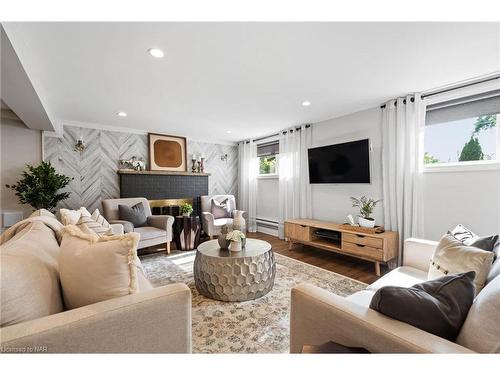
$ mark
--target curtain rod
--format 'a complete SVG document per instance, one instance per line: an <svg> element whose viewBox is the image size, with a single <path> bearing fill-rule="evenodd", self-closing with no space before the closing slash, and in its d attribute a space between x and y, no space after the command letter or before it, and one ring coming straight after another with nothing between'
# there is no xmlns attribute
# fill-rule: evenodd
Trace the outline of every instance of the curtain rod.
<svg viewBox="0 0 500 375"><path fill-rule="evenodd" d="M500 75L496 76L477 81L453 87L452 87L427 94L422 95L421 98L424 98L444 93L458 89L464 88L491 81L498 79L500 79ZM381 110L387 106L384 104L380 106ZM402 103L406 104L406 98ZM414 102L414 98L412 98L411 101ZM397 105L397 101L395 101L395 105Z"/></svg>
<svg viewBox="0 0 500 375"><path fill-rule="evenodd" d="M386 108L386 104L384 104L380 106L381 109ZM411 102L415 102L413 101L415 100L413 96L410 100ZM405 98L403 101L403 104L407 104L405 103L407 102ZM396 107L397 105L397 101L396 99L394 103L395 105Z"/></svg>
<svg viewBox="0 0 500 375"><path fill-rule="evenodd" d="M263 140L269 138L273 137L278 136L281 134L286 134L288 131L293 132L294 129L290 129L288 130L280 131L280 132L266 136L258 138L253 140L255 142ZM305 128L309 128L311 125L312 124L307 124L306 123ZM301 128L302 127L297 127L296 126L295 131L299 131ZM250 143L250 141L248 139L247 141L243 141L246 143Z"/></svg>

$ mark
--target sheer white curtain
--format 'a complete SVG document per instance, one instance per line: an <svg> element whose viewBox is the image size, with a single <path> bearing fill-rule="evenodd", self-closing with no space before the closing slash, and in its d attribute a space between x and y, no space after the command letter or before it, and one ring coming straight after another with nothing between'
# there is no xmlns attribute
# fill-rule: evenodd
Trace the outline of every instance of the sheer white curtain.
<svg viewBox="0 0 500 375"><path fill-rule="evenodd" d="M256 198L257 190L256 179L258 171L257 145L253 140L241 142L239 145L239 169L238 173L239 181L238 185L239 205L238 209L245 210L247 213L246 227L249 232L256 232L257 227L256 222Z"/></svg>
<svg viewBox="0 0 500 375"><path fill-rule="evenodd" d="M280 133L279 140L279 221L278 230L280 238L284 238L284 221L288 219L297 218L311 218L311 190L309 182L308 167L308 159L307 150L311 143L311 127L305 125L298 128L292 128L284 132Z"/></svg>
<svg viewBox="0 0 500 375"><path fill-rule="evenodd" d="M423 208L421 184L421 170L423 163L423 132L425 124L425 106L419 94L388 101L382 111L382 160L383 182L383 198L385 229L399 232L400 245L398 263L402 263L402 244L407 237L423 237Z"/></svg>

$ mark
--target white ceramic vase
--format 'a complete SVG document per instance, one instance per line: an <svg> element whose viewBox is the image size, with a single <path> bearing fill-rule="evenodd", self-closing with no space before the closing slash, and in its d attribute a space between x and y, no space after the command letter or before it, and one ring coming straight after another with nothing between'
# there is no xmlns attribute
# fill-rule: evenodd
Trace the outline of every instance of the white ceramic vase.
<svg viewBox="0 0 500 375"><path fill-rule="evenodd" d="M242 250L242 243L240 242L235 241L231 241L229 246L229 250L234 252L238 252Z"/></svg>
<svg viewBox="0 0 500 375"><path fill-rule="evenodd" d="M243 211L239 210L235 211L233 219L233 230L239 230L244 233L246 233L246 221L244 217L243 216Z"/></svg>
<svg viewBox="0 0 500 375"><path fill-rule="evenodd" d="M371 220L365 218L361 216L358 216L358 222L360 227L373 228L375 225L375 219L371 219Z"/></svg>

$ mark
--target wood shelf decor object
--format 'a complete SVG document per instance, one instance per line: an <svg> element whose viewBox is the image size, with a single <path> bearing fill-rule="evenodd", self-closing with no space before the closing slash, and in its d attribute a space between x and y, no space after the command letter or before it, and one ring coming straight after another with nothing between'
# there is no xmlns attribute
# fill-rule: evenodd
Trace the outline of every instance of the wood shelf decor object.
<svg viewBox="0 0 500 375"><path fill-rule="evenodd" d="M150 175L174 175L179 176L177 175L188 176L210 176L210 173L198 173L186 172L164 171L153 171L147 170L143 171L139 171L127 169L120 169L116 172L119 174L123 174Z"/></svg>
<svg viewBox="0 0 500 375"><path fill-rule="evenodd" d="M340 225L340 228L343 229L351 231L359 232L363 233L374 234L384 233L385 231L384 227L382 226L378 226L371 228L356 226L346 223Z"/></svg>
<svg viewBox="0 0 500 375"><path fill-rule="evenodd" d="M369 261L374 262L376 275L380 277L380 262L386 263L398 257L398 232L386 231L382 233L375 233L361 232L352 228L346 228L345 224L340 224L324 221L308 219L294 219L285 221L285 238L289 243L290 250L294 243L306 245L337 253L351 256ZM329 239L315 233L319 230L323 230L336 235L336 239Z"/></svg>

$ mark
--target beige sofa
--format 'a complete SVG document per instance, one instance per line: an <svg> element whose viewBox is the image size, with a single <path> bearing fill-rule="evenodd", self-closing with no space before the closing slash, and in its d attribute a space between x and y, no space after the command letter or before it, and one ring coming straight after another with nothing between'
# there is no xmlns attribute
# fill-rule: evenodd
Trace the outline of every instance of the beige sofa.
<svg viewBox="0 0 500 375"><path fill-rule="evenodd" d="M1 273L1 312L0 345L3 352L95 353L191 353L191 291L185 284L173 284L113 299L66 311L64 307L58 272L58 260L59 247L55 231L62 225L54 219L42 219L36 218L27 220L16 228L6 232L0 237Z"/></svg>
<svg viewBox="0 0 500 375"><path fill-rule="evenodd" d="M106 199L102 201L103 211L103 215L110 224L123 224L125 234L132 231L140 234L140 240L138 249L154 246L166 243L167 253L170 253L170 246L172 239L172 228L174 221L174 217L167 215L152 215L151 209L147 198L122 198L118 199ZM142 202L146 213L148 226L140 227L135 227L131 222L125 221L119 219L119 205L133 206Z"/></svg>
<svg viewBox="0 0 500 375"><path fill-rule="evenodd" d="M383 286L391 285L408 287L426 280L429 263L437 242L414 239L407 239L404 245L404 265L390 272L363 290L345 298L338 296L318 287L307 284L301 284L291 290L290 347L291 353L300 353L304 345L319 345L332 341L351 347L361 347L375 353L447 353L500 352L500 275L489 282L476 297L456 342L452 342L421 330L403 322L392 319L369 308L370 301L376 290Z"/></svg>

